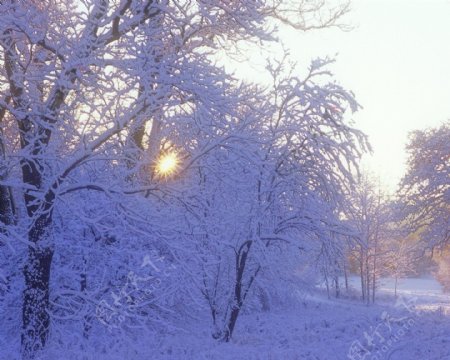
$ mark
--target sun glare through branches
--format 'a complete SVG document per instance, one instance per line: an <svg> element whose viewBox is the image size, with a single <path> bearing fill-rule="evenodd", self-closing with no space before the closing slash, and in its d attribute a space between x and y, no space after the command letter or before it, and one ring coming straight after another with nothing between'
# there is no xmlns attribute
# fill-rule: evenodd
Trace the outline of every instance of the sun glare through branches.
<svg viewBox="0 0 450 360"><path fill-rule="evenodd" d="M155 168L155 172L157 176L165 178L169 177L176 173L179 168L180 160L176 152L169 152L161 155L156 162Z"/></svg>

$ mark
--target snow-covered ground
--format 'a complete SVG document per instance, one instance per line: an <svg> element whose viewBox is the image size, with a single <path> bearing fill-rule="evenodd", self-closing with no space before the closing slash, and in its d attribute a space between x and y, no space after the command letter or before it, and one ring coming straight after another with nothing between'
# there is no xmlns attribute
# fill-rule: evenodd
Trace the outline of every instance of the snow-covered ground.
<svg viewBox="0 0 450 360"><path fill-rule="evenodd" d="M393 279L381 279L376 305L365 306L359 299L358 278L351 278L350 282L355 288L349 294L343 290L341 299L328 298L325 290L320 288L303 295L288 307L273 307L270 311L243 315L239 318L232 341L228 343L220 343L212 338L208 314L192 314L192 320L181 319L178 327L156 335L136 337L128 349L115 352L114 341L107 345L108 338L106 329L100 348L83 351L68 346L62 351L60 347L50 348L42 360L64 359L97 360L160 360L279 360L427 360L450 359L450 314L447 310L450 305L450 296L443 293L439 284L433 278L405 279L399 282L397 300L393 295ZM134 353L133 348L140 350Z"/></svg>
<svg viewBox="0 0 450 360"><path fill-rule="evenodd" d="M414 299L416 309L425 310L438 310L446 314L450 314L450 294L445 294L441 285L437 280L430 276L431 277L398 279L397 290L398 295L401 296ZM394 295L395 282L395 278L382 278L379 283L377 293L381 295L382 299L386 295ZM359 277L350 277L349 281L350 285L356 289L360 290L360 282Z"/></svg>
<svg viewBox="0 0 450 360"><path fill-rule="evenodd" d="M239 320L233 341L228 344L218 344L212 340L203 323L197 322L188 334L175 336L168 344L162 345L153 358L168 359L248 359L273 360L277 359L290 360L329 360L333 359L368 360L382 359L401 360L419 360L450 359L450 317L447 317L445 309L450 305L450 297L442 292L440 285L433 278L405 279L400 281L398 291L399 296L396 301L393 296L393 279L383 279L380 284L378 305L365 306L355 299L357 292L352 299L328 299L325 293L321 292L310 294L297 306L287 309L242 316ZM357 287L357 278L352 278L351 282Z"/></svg>

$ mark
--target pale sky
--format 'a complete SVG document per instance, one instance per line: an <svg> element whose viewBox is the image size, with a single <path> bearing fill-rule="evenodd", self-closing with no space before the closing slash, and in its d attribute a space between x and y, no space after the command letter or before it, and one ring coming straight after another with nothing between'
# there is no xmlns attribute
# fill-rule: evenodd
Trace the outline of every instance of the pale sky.
<svg viewBox="0 0 450 360"><path fill-rule="evenodd" d="M351 13L347 15L344 22L353 25L354 29L349 32L344 32L335 28L306 33L299 32L291 29L281 29L280 36L289 48L293 59L306 67L311 59L320 56L333 56L337 54L337 61L331 68L335 75L336 80L346 88L354 92L357 100L364 108L352 116L356 126L366 132L374 149L373 157L365 159L365 166L378 175L383 183L392 191L404 173L406 156L404 149L409 131L438 125L450 117L450 0L353 0ZM256 68L256 77L260 77L264 58L259 54L251 57L251 65Z"/></svg>

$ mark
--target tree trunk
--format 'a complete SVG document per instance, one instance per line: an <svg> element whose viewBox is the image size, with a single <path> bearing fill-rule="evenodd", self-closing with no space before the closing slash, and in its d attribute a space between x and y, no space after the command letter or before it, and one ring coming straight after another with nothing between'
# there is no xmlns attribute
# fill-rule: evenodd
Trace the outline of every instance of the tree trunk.
<svg viewBox="0 0 450 360"><path fill-rule="evenodd" d="M25 283L25 289L23 293L23 322L22 345L22 354L24 359L33 359L37 352L44 347L49 334L50 318L48 311L49 307L49 285L51 264L53 253L52 248L40 248L34 249L30 247L28 253L28 259L27 264L24 269Z"/></svg>
<svg viewBox="0 0 450 360"><path fill-rule="evenodd" d="M240 248L236 255L236 278L234 290L234 297L230 315L223 333L222 340L226 342L230 341L239 315L245 299L260 269L260 265L256 270L249 280L246 286L244 283L243 279L247 258L253 241L247 240Z"/></svg>
<svg viewBox="0 0 450 360"><path fill-rule="evenodd" d="M228 343L231 339L241 307L243 303L242 292L242 281L248 250L241 255L242 248L241 246L241 251L236 254L236 280L234 290L234 301L232 305L230 316L228 322L224 331L223 340Z"/></svg>
<svg viewBox="0 0 450 360"><path fill-rule="evenodd" d="M224 332L223 340L226 342L230 341L236 324L240 311L240 307L237 305L232 308L232 309L228 323L226 328Z"/></svg>
<svg viewBox="0 0 450 360"><path fill-rule="evenodd" d="M334 280L335 284L335 297L339 299L340 293L339 277L335 276Z"/></svg>
<svg viewBox="0 0 450 360"><path fill-rule="evenodd" d="M10 225L14 223L14 209L13 200L10 188L6 186L0 186L0 223L2 226L6 225ZM4 229L0 226L0 232L4 233ZM4 180L1 178L0 176L0 180Z"/></svg>
<svg viewBox="0 0 450 360"><path fill-rule="evenodd" d="M10 187L2 185L0 185L0 233L5 233L2 225L12 225L15 221L15 209L13 196ZM0 159L5 159L5 146L3 140L3 133L0 127ZM7 170L0 167L0 180L4 181L7 177ZM0 118L1 120L1 113Z"/></svg>
<svg viewBox="0 0 450 360"><path fill-rule="evenodd" d="M326 286L327 294L327 298L330 299L330 296L329 285L327 273L325 271L324 277Z"/></svg>
<svg viewBox="0 0 450 360"><path fill-rule="evenodd" d="M347 267L344 261L344 270L345 286L346 291L347 293L349 289L348 278Z"/></svg>
<svg viewBox="0 0 450 360"><path fill-rule="evenodd" d="M378 230L375 237L374 255L373 262L373 269L372 292L372 303L375 303L376 282L376 277L377 265L376 261L378 254Z"/></svg>
<svg viewBox="0 0 450 360"><path fill-rule="evenodd" d="M366 293L367 297L366 298L366 303L369 304L370 304L370 276L369 259L368 254L366 254L366 261L365 265L366 277L366 288L367 286Z"/></svg>
<svg viewBox="0 0 450 360"><path fill-rule="evenodd" d="M360 266L360 271L361 285L362 297L362 301L365 302L365 293L366 289L365 284L365 276L364 272L363 261L362 255L361 253Z"/></svg>
<svg viewBox="0 0 450 360"><path fill-rule="evenodd" d="M44 348L49 335L50 326L49 303L50 281L51 266L53 254L53 249L48 239L52 222L52 206L54 199L54 192L48 192L41 207L28 206L29 215L36 215L34 223L28 234L29 241L36 245L28 247L28 257L27 262L24 268L25 288L23 294L22 317L22 323L23 327L21 341L23 359L33 359L39 351Z"/></svg>
<svg viewBox="0 0 450 360"><path fill-rule="evenodd" d="M80 276L80 291L84 294L86 294L87 290L87 260L85 255L83 255L83 267ZM91 321L92 323L92 318L93 317L88 314L87 313L84 317L83 324L83 337L86 339L90 338L89 337L89 333L92 326Z"/></svg>

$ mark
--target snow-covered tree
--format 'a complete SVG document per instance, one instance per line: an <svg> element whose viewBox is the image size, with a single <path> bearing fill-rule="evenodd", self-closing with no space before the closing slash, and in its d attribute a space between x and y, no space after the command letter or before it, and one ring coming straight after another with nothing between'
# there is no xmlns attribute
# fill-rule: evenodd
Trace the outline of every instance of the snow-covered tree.
<svg viewBox="0 0 450 360"><path fill-rule="evenodd" d="M360 178L356 186L350 192L346 203L345 216L348 224L353 230L351 250L352 257L356 260L361 281L362 299L368 303L371 301L374 302L377 282L382 270L383 258L386 254L384 242L388 237L389 225L391 218L386 197L381 190L368 175L363 174Z"/></svg>
<svg viewBox="0 0 450 360"><path fill-rule="evenodd" d="M439 127L425 130L418 130L411 133L407 149L409 155L407 172L400 185L399 196L400 200L403 205L403 215L414 231L421 230L421 238L432 246L442 245L448 242L450 237L450 145L448 140L450 136L450 122L447 121Z"/></svg>
<svg viewBox="0 0 450 360"><path fill-rule="evenodd" d="M384 258L384 268L387 270L386 273L394 278L394 295L397 296L397 292L398 280L407 276L415 273L415 264L419 252L417 248L418 244L408 237L401 237L399 238L395 236L385 243L386 250L386 254Z"/></svg>
<svg viewBox="0 0 450 360"><path fill-rule="evenodd" d="M260 92L253 103L248 101L238 108L240 119L236 124L229 124L230 134L226 140L199 161L197 186L191 186L185 202L190 205L192 235L190 255L195 253L202 281L198 284L212 314L214 336L229 342L239 316L257 286L261 285L265 278L272 278L272 284L293 276L305 252L321 252L321 242L327 248L330 235L344 231L339 221L336 210L344 192L345 185L352 181L352 171L357 165L358 159L366 145L364 136L347 125L344 114L357 108L352 96L338 85L327 81L330 75L326 69L328 62L317 60L311 65L309 75L304 79L283 76L283 62L269 67L274 79L274 88ZM202 141L211 141L211 134ZM258 94L258 89L249 90ZM269 292L278 290L265 288Z"/></svg>
<svg viewBox="0 0 450 360"><path fill-rule="evenodd" d="M445 292L450 292L450 262L449 260L450 256L450 252L447 245L437 253L435 257L437 264L437 270L435 273L436 278L442 286Z"/></svg>
<svg viewBox="0 0 450 360"><path fill-rule="evenodd" d="M262 264L250 257L256 247L261 251L270 244L290 243L304 231L316 232L332 223L317 206L331 207L341 177L347 177L358 153L359 134L342 121L347 104L354 107L353 97L332 82L321 87L311 79L321 72L323 63L315 62L308 77L302 81L294 77L280 82L261 113L254 101L246 105L249 111L239 114L232 109L239 108L235 82L210 60L209 54L219 47L226 48L241 40L274 40L269 18L305 30L335 25L348 8L346 4L330 10L324 1L229 1L85 0L77 2L70 0L22 1L1 0L0 5L0 240L5 249L13 249L17 254L7 267L17 277L16 259L23 270L22 327L21 345L23 358L32 358L47 342L51 321L56 319L63 309L76 309L76 316L83 320L86 334L92 326L92 311L85 305L102 297L101 293L121 286L127 272L117 264L129 265L153 237L172 238L184 232L166 231L172 225L162 205L168 200L188 205L155 171L154 163L163 152L178 146L199 150L193 154L186 150L184 173L193 168L203 156L212 153L229 163L244 147L236 145L239 132L229 135L231 124L244 127L241 135L242 143L252 145L240 156L241 162L220 180L228 184L229 197L221 199L220 207L235 198L249 211L235 227L235 287L226 304L230 311L222 332L225 339L229 338L247 292ZM252 190L248 198L229 185L235 176L242 176ZM109 251L114 272L105 277L88 276L101 268L106 271ZM146 309L132 315L134 319L148 319L149 301ZM262 233L262 222L274 223L271 232ZM198 148L200 139L216 139L205 148ZM157 251L169 253L169 248L162 240ZM306 207L318 212L313 216L305 215ZM131 205L126 196L132 196L137 205ZM284 218L275 218L281 207ZM201 125L197 134L192 123ZM227 140L234 141L231 152ZM253 119L245 119L253 111ZM151 195L158 200L147 201ZM300 200L301 208L293 203Z"/></svg>

